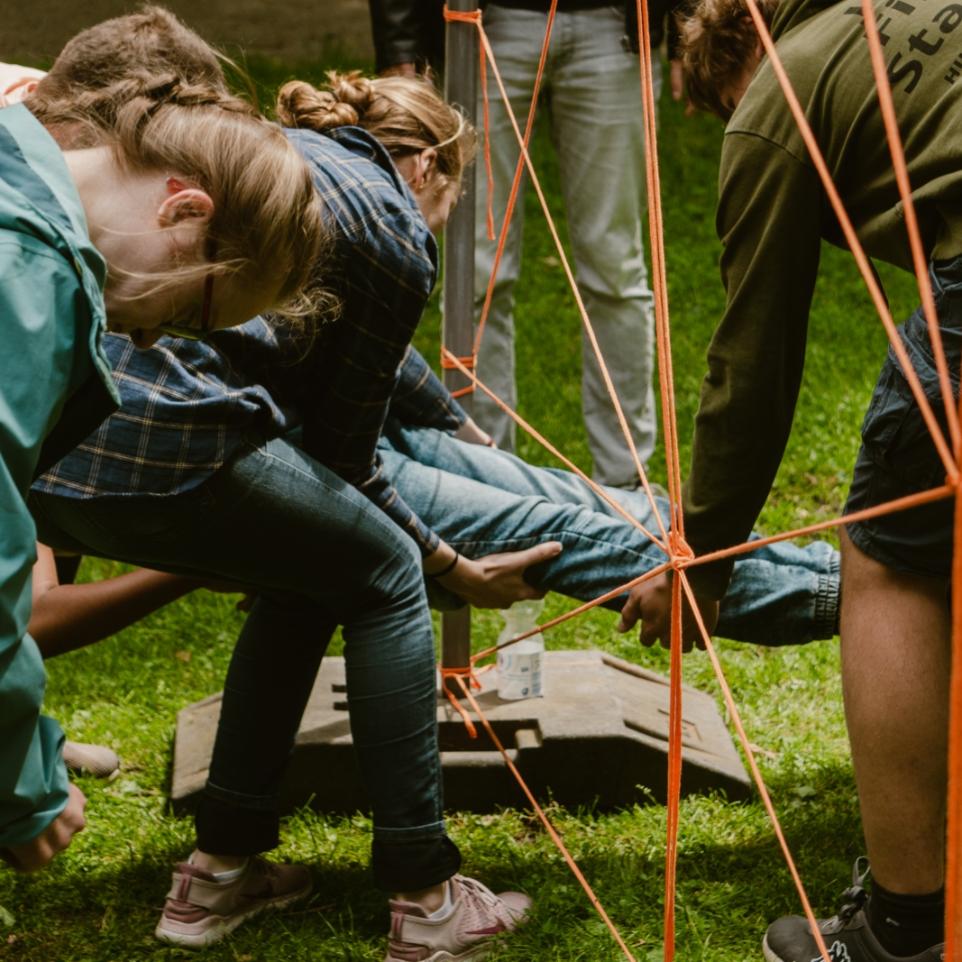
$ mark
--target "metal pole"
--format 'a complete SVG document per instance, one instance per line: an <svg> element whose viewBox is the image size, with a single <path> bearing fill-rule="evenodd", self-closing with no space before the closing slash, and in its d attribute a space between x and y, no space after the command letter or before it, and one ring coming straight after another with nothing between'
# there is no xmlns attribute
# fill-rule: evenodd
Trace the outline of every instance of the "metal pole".
<svg viewBox="0 0 962 962"><path fill-rule="evenodd" d="M443 318L442 337L444 345L458 357L470 355L474 330L474 274L475 168L473 164L463 176L463 196L449 220L444 233L443 254ZM478 48L478 37L476 27L470 23L448 22L446 26L444 87L445 99L458 106L473 123L476 115ZM470 657L470 608L458 611L442 617L442 667L468 667ZM469 382L459 371L444 370L444 383L451 390L462 388ZM448 7L456 12L477 10L477 0L449 0ZM467 411L471 412L471 395L459 399ZM458 685L448 685L453 693L460 694Z"/></svg>

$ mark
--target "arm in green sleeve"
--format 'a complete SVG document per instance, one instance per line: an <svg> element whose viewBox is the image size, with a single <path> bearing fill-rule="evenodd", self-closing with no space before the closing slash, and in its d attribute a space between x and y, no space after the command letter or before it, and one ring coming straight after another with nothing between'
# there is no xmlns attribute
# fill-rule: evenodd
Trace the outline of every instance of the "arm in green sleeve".
<svg viewBox="0 0 962 962"><path fill-rule="evenodd" d="M35 527L24 499L30 484L43 437L59 413L65 393L77 372L77 331L88 326L77 278L66 261L30 237L5 232L0 237L0 315L4 348L0 355L0 848L27 842L41 833L61 812L67 803L67 778L61 755L62 735L56 723L39 715L46 680L40 654L26 630L30 609L30 575L35 556ZM90 352L83 338L80 349Z"/></svg>
<svg viewBox="0 0 962 962"><path fill-rule="evenodd" d="M684 492L686 536L697 555L745 541L772 487L790 432L804 364L808 317L818 268L824 195L812 166L770 142L754 135L728 132L723 146L717 226L722 245L721 272L727 295L726 309L708 350L708 372L703 383L693 442L691 471ZM731 577L731 560L688 569L694 586L704 596L721 598Z"/></svg>

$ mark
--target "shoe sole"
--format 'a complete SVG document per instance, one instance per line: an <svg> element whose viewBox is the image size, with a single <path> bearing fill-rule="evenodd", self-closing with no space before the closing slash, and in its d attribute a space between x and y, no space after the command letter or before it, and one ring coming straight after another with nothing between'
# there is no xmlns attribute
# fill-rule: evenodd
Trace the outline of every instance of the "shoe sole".
<svg viewBox="0 0 962 962"><path fill-rule="evenodd" d="M181 947L195 949L203 948L221 940L243 923L260 914L280 910L304 898L310 893L312 887L309 882L305 887L292 893L256 905L245 911L226 918L220 918L203 930L194 932L165 928L165 919L163 915L154 932L155 936L160 941Z"/></svg>
<svg viewBox="0 0 962 962"><path fill-rule="evenodd" d="M465 953L454 955L445 950L441 950L425 958L421 962L479 962L490 954L497 947L495 942L484 942L468 949ZM385 957L384 962L402 962L389 954Z"/></svg>

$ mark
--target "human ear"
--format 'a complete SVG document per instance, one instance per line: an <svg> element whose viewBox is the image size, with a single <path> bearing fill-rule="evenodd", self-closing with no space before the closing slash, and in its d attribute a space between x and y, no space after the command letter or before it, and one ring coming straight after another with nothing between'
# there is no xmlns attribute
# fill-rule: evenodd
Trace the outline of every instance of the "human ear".
<svg viewBox="0 0 962 962"><path fill-rule="evenodd" d="M192 218L206 223L212 218L214 210L213 200L206 192L198 188L188 186L171 176L166 183L167 192L157 211L157 216L161 227L169 228Z"/></svg>
<svg viewBox="0 0 962 962"><path fill-rule="evenodd" d="M424 149L414 157L413 174L409 183L414 191L421 191L436 174L437 151L430 147Z"/></svg>

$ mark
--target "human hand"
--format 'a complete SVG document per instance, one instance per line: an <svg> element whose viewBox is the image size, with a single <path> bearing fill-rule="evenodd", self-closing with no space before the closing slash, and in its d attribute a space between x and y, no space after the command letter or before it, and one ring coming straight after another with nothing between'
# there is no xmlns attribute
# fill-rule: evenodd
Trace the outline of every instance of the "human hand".
<svg viewBox="0 0 962 962"><path fill-rule="evenodd" d="M474 560L460 556L454 568L449 574L436 579L439 584L475 607L503 609L520 600L543 598L546 592L533 587L525 581L523 576L526 568L556 558L563 549L561 543L552 541L541 544L525 550L493 554Z"/></svg>
<svg viewBox="0 0 962 962"><path fill-rule="evenodd" d="M252 592L249 586L243 585L238 583L210 578L198 579L199 586L216 593L235 594L243 595L235 604L235 610L249 613L258 594Z"/></svg>
<svg viewBox="0 0 962 962"><path fill-rule="evenodd" d="M83 830L85 826L84 812L86 799L81 790L71 783L68 787L68 799L66 807L50 825L35 838L25 843L8 847L3 853L3 857L15 870L23 872L34 872L44 867L61 851L69 846L75 834Z"/></svg>
<svg viewBox="0 0 962 962"><path fill-rule="evenodd" d="M492 438L476 424L473 419L469 417L458 429L454 435L455 438L468 443L481 445L496 448L497 446Z"/></svg>
<svg viewBox="0 0 962 962"><path fill-rule="evenodd" d="M670 648L672 604L672 574L666 571L661 574L637 585L629 593L629 598L621 612L618 630L623 633L628 631L641 619L640 643L648 647L660 641L664 648ZM689 652L694 647L705 649L703 639L687 596L683 593L682 640L682 651ZM696 595L696 602L706 629L710 635L718 622L719 602L713 599L703 598Z"/></svg>

